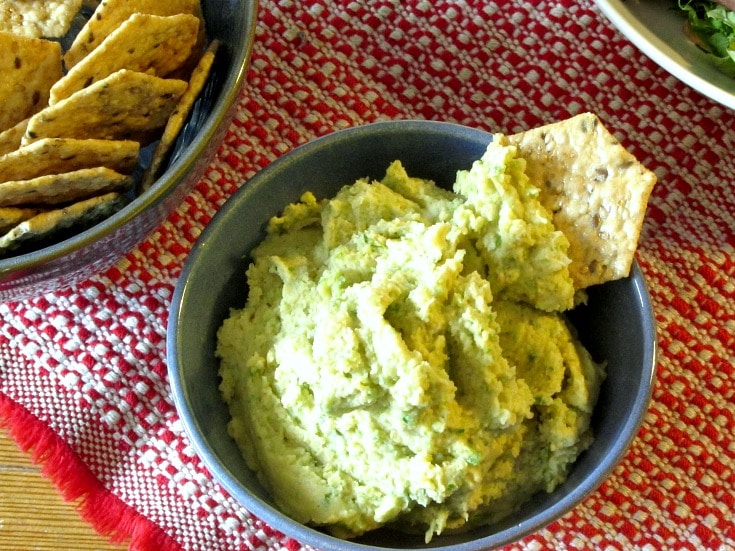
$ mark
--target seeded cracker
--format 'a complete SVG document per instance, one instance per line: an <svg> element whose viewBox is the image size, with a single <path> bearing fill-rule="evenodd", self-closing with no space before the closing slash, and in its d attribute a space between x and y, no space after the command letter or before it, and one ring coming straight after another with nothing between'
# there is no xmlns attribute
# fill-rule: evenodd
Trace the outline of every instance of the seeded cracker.
<svg viewBox="0 0 735 551"><path fill-rule="evenodd" d="M0 183L10 180L24 180L41 176L73 171L84 168L106 167L125 174L132 172L136 165L139 151L139 142L90 139L86 140L62 138L45 138L0 157Z"/></svg>
<svg viewBox="0 0 735 551"><path fill-rule="evenodd" d="M18 36L5 32L0 32L0 132L8 129L47 106L51 86L62 76L61 57L61 48L59 44L48 40Z"/></svg>
<svg viewBox="0 0 735 551"><path fill-rule="evenodd" d="M554 226L565 234L570 243L570 274L577 290L624 277L629 274L645 214L647 202L656 180L655 175L638 162L635 157L624 148L593 114L585 113L560 122L551 124L507 137L511 143L518 146L518 154L526 160L526 172L532 183L541 189L540 200L552 215Z"/></svg>
<svg viewBox="0 0 735 551"><path fill-rule="evenodd" d="M0 155L4 155L17 149L21 146L22 138L26 131L29 119L25 119L9 129L0 132Z"/></svg>
<svg viewBox="0 0 735 551"><path fill-rule="evenodd" d="M0 30L11 32L18 35L34 38L46 37L51 38L57 38L62 37L67 33L74 18L82 4L82 0L1 0L0 5Z"/></svg>
<svg viewBox="0 0 735 551"><path fill-rule="evenodd" d="M182 128L195 102L205 85L213 64L216 52L219 46L219 41L214 40L209 46L193 71L186 91L183 95L168 121L161 138L155 149L149 166L146 170L141 181L141 190L149 189L157 177L161 166Z"/></svg>
<svg viewBox="0 0 735 551"><path fill-rule="evenodd" d="M156 138L156 131L164 126L187 86L187 82L176 79L165 79L129 70L121 70L100 81L41 111L32 117L22 141L23 146L46 137L89 138L116 140L134 140L146 145Z"/></svg>
<svg viewBox="0 0 735 551"><path fill-rule="evenodd" d="M132 187L133 179L129 176L120 174L111 169L102 167L81 169L65 173L48 175L26 180L10 181L0 184L0 207L24 205L55 205L87 198L102 193L113 191L125 191Z"/></svg>
<svg viewBox="0 0 735 551"><path fill-rule="evenodd" d="M5 233L22 222L34 216L40 212L38 209L30 208L6 207L0 209L0 235Z"/></svg>
<svg viewBox="0 0 735 551"><path fill-rule="evenodd" d="M199 21L194 15L186 14L164 17L145 14L134 14L114 31L96 48L61 79L52 86L49 103L52 105L91 84L100 80L121 69L145 72L152 75L164 77L182 65L188 58L197 40Z"/></svg>
<svg viewBox="0 0 735 551"><path fill-rule="evenodd" d="M82 29L78 33L64 57L65 66L70 69L95 48L111 33L134 13L139 13L163 16L170 16L178 14L189 14L197 16L200 20L200 34L204 32L204 22L201 16L201 8L198 0L106 0L101 3Z"/></svg>
<svg viewBox="0 0 735 551"><path fill-rule="evenodd" d="M64 208L43 212L17 225L0 238L0 254L16 249L26 242L31 242L51 237L63 231L73 227L84 229L110 216L123 207L128 201L124 195L115 192L78 202Z"/></svg>

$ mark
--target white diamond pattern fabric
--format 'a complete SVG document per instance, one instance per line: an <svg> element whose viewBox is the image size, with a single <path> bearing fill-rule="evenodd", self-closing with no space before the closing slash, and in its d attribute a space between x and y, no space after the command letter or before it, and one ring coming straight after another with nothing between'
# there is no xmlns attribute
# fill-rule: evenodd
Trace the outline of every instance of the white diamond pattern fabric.
<svg viewBox="0 0 735 551"><path fill-rule="evenodd" d="M617 32L591 1L551 2L262 0L251 66L233 123L205 175L172 216L150 238L111 269L73 288L28 300L0 305L0 418L23 448L31 449L66 498L85 497L84 517L115 541L132 541L131 549L194 550L302 549L302 545L252 517L214 481L190 446L171 400L165 355L165 331L172 292L189 249L222 203L257 171L299 144L332 131L378 120L416 118L456 122L488 130L511 133L592 110L658 178L636 256L649 283L661 338L658 376L648 417L623 462L603 485L567 516L512 546L516 549L734 549L735 535L731 514L735 506L735 214L735 114L688 88L653 63Z"/></svg>

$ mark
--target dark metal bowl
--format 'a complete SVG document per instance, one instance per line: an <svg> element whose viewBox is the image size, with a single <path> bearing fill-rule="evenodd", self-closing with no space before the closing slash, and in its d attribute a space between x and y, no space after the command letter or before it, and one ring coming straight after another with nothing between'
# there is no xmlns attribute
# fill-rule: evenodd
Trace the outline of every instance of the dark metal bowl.
<svg viewBox="0 0 735 551"><path fill-rule="evenodd" d="M174 294L167 335L169 372L176 406L193 445L214 477L246 508L278 530L324 551L357 551L371 547L389 549L438 548L455 551L474 551L505 545L538 530L567 513L603 482L623 457L639 427L649 404L656 363L656 332L652 308L644 279L636 262L629 277L590 289L588 305L569 313L584 343L597 360L607 360L607 374L592 421L596 440L576 461L567 480L553 492L539 494L503 522L457 535L438 536L425 545L422 536L411 537L380 529L356 541L343 541L296 522L280 512L248 467L226 427L230 415L218 389L218 363L215 358L216 332L231 308L243 308L247 290L245 274L249 252L264 238L266 221L308 190L320 197L333 197L341 186L364 176L381 179L389 162L399 158L410 175L434 180L439 185L450 186L458 169L467 169L482 155L492 135L458 125L421 121L397 121L368 125L338 132L316 140L285 155L256 175L227 201L202 234L188 258Z"/></svg>

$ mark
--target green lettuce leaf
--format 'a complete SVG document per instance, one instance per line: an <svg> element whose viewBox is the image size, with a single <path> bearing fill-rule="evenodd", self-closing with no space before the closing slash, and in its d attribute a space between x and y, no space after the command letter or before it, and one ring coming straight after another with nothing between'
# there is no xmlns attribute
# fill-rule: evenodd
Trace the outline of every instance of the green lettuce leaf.
<svg viewBox="0 0 735 551"><path fill-rule="evenodd" d="M693 0L678 0L679 8L686 13L690 38L704 51L719 70L731 77L735 77L735 11L728 9L713 1Z"/></svg>

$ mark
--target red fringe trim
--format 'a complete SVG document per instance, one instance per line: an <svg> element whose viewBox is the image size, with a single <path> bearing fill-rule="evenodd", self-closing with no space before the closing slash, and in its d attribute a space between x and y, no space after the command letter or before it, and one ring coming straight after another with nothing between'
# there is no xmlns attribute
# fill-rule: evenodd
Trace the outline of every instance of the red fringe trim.
<svg viewBox="0 0 735 551"><path fill-rule="evenodd" d="M112 544L122 544L128 541L130 551L179 551L183 549L157 525L125 503L106 488L66 442L27 410L0 392L0 425L6 428L10 436L24 452L29 453L33 462L40 466L42 473L53 482L64 500L75 503L81 517Z"/></svg>

